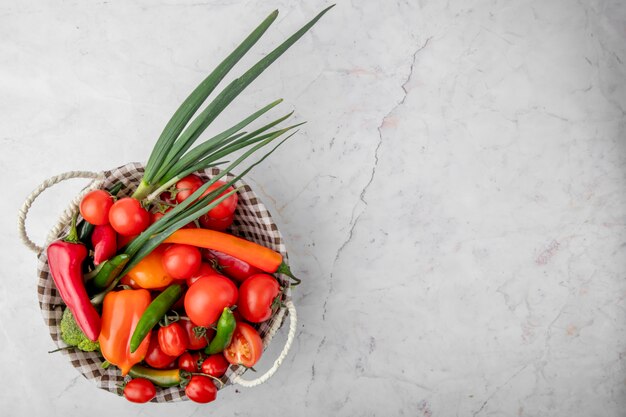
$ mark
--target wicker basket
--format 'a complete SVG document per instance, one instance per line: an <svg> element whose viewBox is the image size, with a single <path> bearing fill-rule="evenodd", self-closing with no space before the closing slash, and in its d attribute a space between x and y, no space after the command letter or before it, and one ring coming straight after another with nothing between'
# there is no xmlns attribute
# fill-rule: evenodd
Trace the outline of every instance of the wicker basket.
<svg viewBox="0 0 626 417"><path fill-rule="evenodd" d="M118 196L128 196L139 182L143 174L143 165L136 163L131 163L102 173L72 172L54 177L46 181L31 194L20 211L18 225L23 242L30 248L38 253L38 297L41 310L52 339L62 347L59 328L63 309L63 303L57 292L49 270L45 251L30 240L26 234L24 224L28 210L38 195L50 186L69 178L85 177L95 179L72 202L55 227L51 230L46 244L65 235L72 215L76 212L80 200L85 193L96 188L110 188L114 183L123 182L124 188ZM240 180L235 184L244 188L238 193L239 201L234 220L229 232L279 252L287 262L286 247L279 231L270 214L249 186ZM254 386L264 382L277 370L287 353L295 335L296 323L295 309L291 300L290 291L284 293L284 306L277 310L269 320L261 324L258 328L266 349L288 312L291 318L290 329L285 348L270 370L255 380L244 380L241 376L245 371L244 367L231 366L222 379L224 386L235 383L245 386ZM119 392L117 385L124 381L117 367L101 368L103 360L98 352L85 352L71 349L61 351L76 369L86 378L92 381L100 388L115 393ZM183 388L178 387L159 389L153 402L172 402L186 399ZM220 171L215 169L206 171L200 175L206 180ZM278 279L282 286L290 286L287 277L280 275Z"/></svg>

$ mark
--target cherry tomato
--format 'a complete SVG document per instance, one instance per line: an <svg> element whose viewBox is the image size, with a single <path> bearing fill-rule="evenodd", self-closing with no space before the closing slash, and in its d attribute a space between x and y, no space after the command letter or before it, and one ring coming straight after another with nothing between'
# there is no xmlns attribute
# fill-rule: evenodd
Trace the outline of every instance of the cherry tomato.
<svg viewBox="0 0 626 417"><path fill-rule="evenodd" d="M125 386L123 391L125 398L129 401L136 403L145 403L153 399L156 395L156 389L152 382L146 379L142 378L135 378L128 382Z"/></svg>
<svg viewBox="0 0 626 417"><path fill-rule="evenodd" d="M221 272L240 283L244 281L249 277L253 275L263 273L263 271L239 259L221 252L212 250L208 250L203 252L204 259L211 262L216 262L220 266Z"/></svg>
<svg viewBox="0 0 626 417"><path fill-rule="evenodd" d="M206 376L194 375L191 378L185 389L185 393L189 399L195 402L202 403L207 403L215 400L217 395L217 390L211 378Z"/></svg>
<svg viewBox="0 0 626 417"><path fill-rule="evenodd" d="M121 278L120 282L122 285L126 285L132 288L133 289L141 289L142 287L135 282L129 275L125 275Z"/></svg>
<svg viewBox="0 0 626 417"><path fill-rule="evenodd" d="M172 282L172 278L166 271L163 265L163 257L168 245L160 245L145 257L126 274L141 287L148 289L156 289L164 287L168 285Z"/></svg>
<svg viewBox="0 0 626 417"><path fill-rule="evenodd" d="M195 246L180 244L173 244L165 250L162 261L165 270L173 279L185 279L190 278L199 270L202 260L200 250Z"/></svg>
<svg viewBox="0 0 626 417"><path fill-rule="evenodd" d="M104 225L109 223L109 212L114 203L113 197L106 191L102 190L95 190L86 194L81 201L79 209L82 217L88 222L94 225Z"/></svg>
<svg viewBox="0 0 626 417"><path fill-rule="evenodd" d="M228 216L222 219L215 219L211 217L207 214L204 215L199 218L200 225L204 228L219 231L224 231L233 223L235 214L233 213Z"/></svg>
<svg viewBox="0 0 626 417"><path fill-rule="evenodd" d="M236 303L238 294L236 285L225 276L212 275L203 277L198 280L190 286L185 296L185 310L189 318L197 325L207 327L217 321L222 312L225 307L231 307Z"/></svg>
<svg viewBox="0 0 626 417"><path fill-rule="evenodd" d="M177 322L175 322L163 327L158 330L158 340L161 350L166 354L175 357L177 357L183 353L187 348L188 343L187 334L183 327Z"/></svg>
<svg viewBox="0 0 626 417"><path fill-rule="evenodd" d="M117 234L117 247L118 251L122 248L128 244L138 236L139 235L134 235L124 236L120 234Z"/></svg>
<svg viewBox="0 0 626 417"><path fill-rule="evenodd" d="M166 213L172 210L172 208L171 207L164 211L166 212L161 212L151 213L150 216L150 224L152 224L164 217ZM181 228L185 229L192 228L196 228L198 227L194 221L193 221L189 223L181 227Z"/></svg>
<svg viewBox="0 0 626 417"><path fill-rule="evenodd" d="M209 340L214 336L215 332L212 328L205 328L206 336L197 337L194 328L199 327L190 320L182 320L182 325L187 334L188 342L188 350L197 350L202 349L207 346Z"/></svg>
<svg viewBox="0 0 626 417"><path fill-rule="evenodd" d="M229 364L225 358L223 354L215 354L211 355L204 360L201 367L201 372L218 378L222 377L226 372L228 368Z"/></svg>
<svg viewBox="0 0 626 417"><path fill-rule="evenodd" d="M159 196L159 198L160 200L170 204L174 204L176 203L176 199L172 197L172 194L168 191L163 191Z"/></svg>
<svg viewBox="0 0 626 417"><path fill-rule="evenodd" d="M208 275L212 275L216 274L218 275L222 275L209 264L207 263L201 263L200 267L196 273L190 278L187 279L187 285L190 286L200 278L203 276Z"/></svg>
<svg viewBox="0 0 626 417"><path fill-rule="evenodd" d="M238 309L242 316L248 321L254 323L260 323L269 319L273 312L273 304L279 295L280 291L280 287L277 281L273 276L266 274L258 274L250 277L242 283L239 289L238 305Z"/></svg>
<svg viewBox="0 0 626 417"><path fill-rule="evenodd" d="M136 235L144 231L150 225L150 213L144 209L138 200L131 198L122 198L115 202L112 206L109 212L109 222L116 232L125 236Z"/></svg>
<svg viewBox="0 0 626 417"><path fill-rule="evenodd" d="M176 360L176 357L168 355L161 349L158 338L158 331L153 331L150 339L150 343L144 360L147 364L154 368L159 369L164 369L168 367Z"/></svg>
<svg viewBox="0 0 626 417"><path fill-rule="evenodd" d="M186 199L205 183L204 181L196 175L191 174L179 180L176 184L176 189L177 191L176 196L176 200L179 204Z"/></svg>
<svg viewBox="0 0 626 417"><path fill-rule="evenodd" d="M238 198L237 193L234 193L208 212L206 215L213 219L225 219L232 215L235 211L238 202ZM227 183L219 180L209 186L207 190L203 193L201 197L203 197L216 190L220 188ZM224 195L233 190L233 186L227 188L224 192L219 195L216 199Z"/></svg>
<svg viewBox="0 0 626 417"><path fill-rule="evenodd" d="M200 372L200 367L199 363L201 359L203 359L202 353L198 352L184 352L178 359L178 365L179 369L184 370L190 372Z"/></svg>
<svg viewBox="0 0 626 417"><path fill-rule="evenodd" d="M231 343L223 352L226 359L230 364L237 365L243 365L247 367L251 367L255 365L261 357L262 351L262 340L257 331L250 325L244 322L237 322L236 328Z"/></svg>

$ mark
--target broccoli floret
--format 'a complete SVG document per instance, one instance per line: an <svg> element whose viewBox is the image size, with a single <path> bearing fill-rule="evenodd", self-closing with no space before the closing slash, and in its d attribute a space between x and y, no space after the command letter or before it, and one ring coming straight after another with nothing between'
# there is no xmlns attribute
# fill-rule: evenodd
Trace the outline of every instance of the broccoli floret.
<svg viewBox="0 0 626 417"><path fill-rule="evenodd" d="M69 308L66 308L63 313L62 319L60 324L62 341L71 346L75 346L79 349L83 351L89 352L97 350L100 348L99 343L89 340L84 334L77 324Z"/></svg>

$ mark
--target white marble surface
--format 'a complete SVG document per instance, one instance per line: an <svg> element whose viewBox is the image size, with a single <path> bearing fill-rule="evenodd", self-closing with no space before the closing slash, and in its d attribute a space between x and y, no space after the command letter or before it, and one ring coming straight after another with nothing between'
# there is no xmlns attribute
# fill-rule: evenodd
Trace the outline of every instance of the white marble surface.
<svg viewBox="0 0 626 417"><path fill-rule="evenodd" d="M278 97L284 97L283 110L296 109L297 120L308 120L301 133L249 177L285 234L295 271L306 280L294 295L300 318L297 341L278 375L260 388L222 391L215 404L135 405L95 388L59 357L45 353L53 347L39 313L35 290L35 257L18 243L14 216L23 198L44 178L70 169L98 170L145 159L170 114L213 65L274 7L282 12L276 24L239 68L251 63L328 3L318 0L305 2L275 1L1 1L0 8L0 164L4 178L0 243L3 277L0 287L0 369L6 380L0 394L0 415L99 416L301 415L380 416L621 416L626 408L626 4L622 1L340 1L337 7L263 76L217 121L215 129ZM46 194L33 210L28 226L35 238L41 241L63 205L83 183L77 180ZM277 351L274 345L259 368L266 367Z"/></svg>

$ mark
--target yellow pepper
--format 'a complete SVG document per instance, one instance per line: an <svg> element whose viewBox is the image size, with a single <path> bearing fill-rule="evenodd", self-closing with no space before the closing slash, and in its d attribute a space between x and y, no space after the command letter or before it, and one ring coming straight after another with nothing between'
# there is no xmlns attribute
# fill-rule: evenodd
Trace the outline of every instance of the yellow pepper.
<svg viewBox="0 0 626 417"><path fill-rule="evenodd" d="M151 302L150 292L144 289L138 290L125 290L108 293L104 298L102 314L102 327L99 338L101 352L107 361L119 367L123 376L127 374L133 365L142 361L147 351L151 336L146 337L134 353L130 353L130 339L143 313Z"/></svg>
<svg viewBox="0 0 626 417"><path fill-rule="evenodd" d="M169 285L173 279L165 270L163 266L162 258L167 245L161 245L156 248L127 273L127 276L138 286L142 288L151 289L163 288Z"/></svg>

